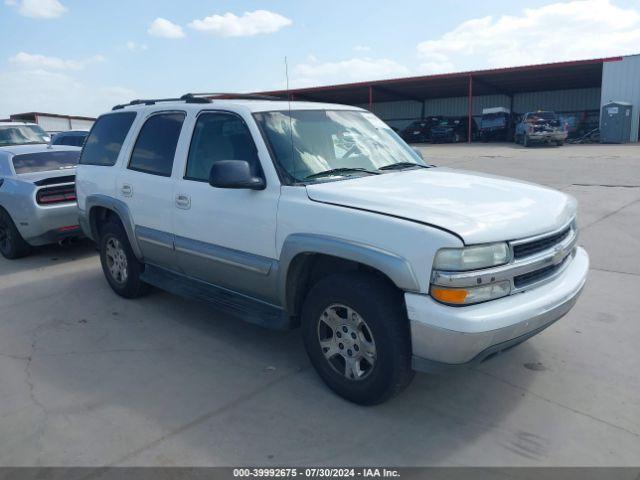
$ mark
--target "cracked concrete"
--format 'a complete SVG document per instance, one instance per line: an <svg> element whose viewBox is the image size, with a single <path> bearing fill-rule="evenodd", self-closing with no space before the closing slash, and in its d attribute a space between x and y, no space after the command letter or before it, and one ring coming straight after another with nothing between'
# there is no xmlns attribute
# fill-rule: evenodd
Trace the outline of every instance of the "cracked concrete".
<svg viewBox="0 0 640 480"><path fill-rule="evenodd" d="M592 268L585 292L573 311L551 328L522 345L475 368L441 376L417 375L412 387L391 402L372 408L355 407L331 394L310 367L297 332L270 332L220 316L206 307L159 291L133 302L113 295L103 278L94 248L89 243L72 248L48 247L21 261L0 260L0 466L69 466L148 465L165 466L346 464L526 466L640 465L640 324L637 317L640 310L640 188L640 146L573 146L526 149L506 144L424 146L425 159L434 164L516 177L562 189L580 200L581 242L591 254Z"/></svg>

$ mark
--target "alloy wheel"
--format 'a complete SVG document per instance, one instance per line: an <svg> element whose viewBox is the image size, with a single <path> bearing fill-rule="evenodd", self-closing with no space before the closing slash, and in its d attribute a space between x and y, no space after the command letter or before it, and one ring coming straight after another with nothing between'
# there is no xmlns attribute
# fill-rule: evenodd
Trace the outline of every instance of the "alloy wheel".
<svg viewBox="0 0 640 480"><path fill-rule="evenodd" d="M335 371L350 380L359 381L365 379L373 370L377 356L375 341L369 327L361 315L350 307L340 304L333 304L325 309L319 318L317 333L322 352L325 358Z"/></svg>
<svg viewBox="0 0 640 480"><path fill-rule="evenodd" d="M106 249L105 253L107 266L112 279L118 284L122 284L126 283L128 276L128 266L127 257L121 242L117 238L111 237L106 241Z"/></svg>

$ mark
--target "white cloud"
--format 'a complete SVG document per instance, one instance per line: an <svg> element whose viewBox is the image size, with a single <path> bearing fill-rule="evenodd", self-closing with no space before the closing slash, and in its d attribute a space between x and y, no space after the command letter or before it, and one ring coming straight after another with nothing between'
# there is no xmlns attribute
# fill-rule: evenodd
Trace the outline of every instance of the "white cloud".
<svg viewBox="0 0 640 480"><path fill-rule="evenodd" d="M75 77L91 65L107 61L102 55L96 55L80 60L71 60L43 55L21 52L9 58L10 68L0 72L0 91L9 93L2 96L0 100L0 117L5 117L13 113L28 111L46 111L50 112L93 116L108 110L115 104L130 100L138 95L133 90L119 86L89 85Z"/></svg>
<svg viewBox="0 0 640 480"><path fill-rule="evenodd" d="M140 44L133 41L127 41L125 45L128 50L133 52L137 52L146 51L149 47L145 44Z"/></svg>
<svg viewBox="0 0 640 480"><path fill-rule="evenodd" d="M136 91L120 86L91 86L64 73L54 72L39 69L35 70L0 72L0 91L12 93L3 96L0 105L0 116L4 118L11 114L29 111L42 111L55 113L94 116L109 110L114 105L126 102L138 97Z"/></svg>
<svg viewBox="0 0 640 480"><path fill-rule="evenodd" d="M277 13L265 10L258 10L250 12L245 12L241 17L229 12L222 15L215 14L201 19L196 19L189 24L190 27L196 30L224 37L230 37L251 36L259 34L266 34L276 32L282 28L292 24L291 20Z"/></svg>
<svg viewBox="0 0 640 480"><path fill-rule="evenodd" d="M5 5L14 7L18 7L18 13L21 15L32 18L49 19L57 18L64 14L68 9L57 0L5 0Z"/></svg>
<svg viewBox="0 0 640 480"><path fill-rule="evenodd" d="M422 42L417 47L418 56L423 62L420 69L427 73L438 73L463 69L490 68L637 53L640 48L640 9L626 9L613 5L610 0L575 0L567 2L559 2L536 8L527 8L518 16L505 15L498 17L487 16L466 21L437 39Z"/></svg>
<svg viewBox="0 0 640 480"><path fill-rule="evenodd" d="M150 35L164 38L173 39L177 39L185 37L182 27L164 18L158 17L151 24L147 31Z"/></svg>
<svg viewBox="0 0 640 480"><path fill-rule="evenodd" d="M353 47L354 50L360 52L367 52L371 50L372 49L368 46L364 45L357 45Z"/></svg>
<svg viewBox="0 0 640 480"><path fill-rule="evenodd" d="M316 62L296 65L293 69L292 86L300 87L339 83L345 83L386 78L402 77L411 74L409 68L390 59L354 58L348 60L322 63Z"/></svg>
<svg viewBox="0 0 640 480"><path fill-rule="evenodd" d="M57 57L41 55L42 54L32 54L24 52L21 52L9 58L9 62L21 68L28 69L63 70L82 70L87 64L101 63L107 60L101 55L97 55L81 60L68 60Z"/></svg>

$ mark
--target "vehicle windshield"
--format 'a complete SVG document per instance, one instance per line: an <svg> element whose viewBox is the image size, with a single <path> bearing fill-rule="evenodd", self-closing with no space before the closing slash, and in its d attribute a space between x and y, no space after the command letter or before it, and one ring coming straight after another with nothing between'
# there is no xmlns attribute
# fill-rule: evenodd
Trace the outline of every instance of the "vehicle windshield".
<svg viewBox="0 0 640 480"><path fill-rule="evenodd" d="M10 125L0 126L0 146L18 145L25 144L35 144L48 143L50 139L49 135L40 127L36 125L17 125Z"/></svg>
<svg viewBox="0 0 640 480"><path fill-rule="evenodd" d="M77 165L80 153L79 148L78 150L52 151L40 152L17 155L13 157L13 163L16 174L21 174L45 171L51 171L69 169Z"/></svg>
<svg viewBox="0 0 640 480"><path fill-rule="evenodd" d="M276 161L292 182L317 182L359 175L366 175L370 172L379 173L380 168L399 163L407 165L426 166L421 157L410 147L385 123L369 112L338 110L296 110L291 112L285 111L262 112L254 115L270 146ZM329 175L324 176L316 174L330 171L335 171Z"/></svg>

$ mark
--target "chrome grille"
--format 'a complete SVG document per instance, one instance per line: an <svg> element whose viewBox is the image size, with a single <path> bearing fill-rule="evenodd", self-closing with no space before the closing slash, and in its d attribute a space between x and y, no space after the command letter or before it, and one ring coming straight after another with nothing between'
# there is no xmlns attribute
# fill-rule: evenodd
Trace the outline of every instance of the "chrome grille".
<svg viewBox="0 0 640 480"><path fill-rule="evenodd" d="M557 233L538 239L528 242L518 244L513 246L513 251L514 259L516 260L527 257L551 248L560 243L568 237L571 231L571 226L569 226Z"/></svg>
<svg viewBox="0 0 640 480"><path fill-rule="evenodd" d="M513 281L515 289L519 289L534 284L547 278L553 275L564 267L571 255L568 255L560 264L548 266L525 274L514 277Z"/></svg>

